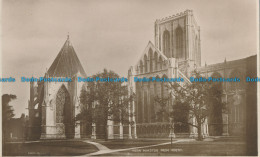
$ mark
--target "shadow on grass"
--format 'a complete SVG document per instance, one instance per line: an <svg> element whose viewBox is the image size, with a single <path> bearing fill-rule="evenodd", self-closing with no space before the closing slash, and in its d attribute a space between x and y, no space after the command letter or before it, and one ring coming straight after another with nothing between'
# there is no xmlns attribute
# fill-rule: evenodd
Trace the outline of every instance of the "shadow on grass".
<svg viewBox="0 0 260 157"><path fill-rule="evenodd" d="M94 146L90 144L84 143L86 142L76 141L40 141L42 142L32 143L8 143L4 145L3 146L3 155L8 156L59 156L82 155L95 152L99 150Z"/></svg>

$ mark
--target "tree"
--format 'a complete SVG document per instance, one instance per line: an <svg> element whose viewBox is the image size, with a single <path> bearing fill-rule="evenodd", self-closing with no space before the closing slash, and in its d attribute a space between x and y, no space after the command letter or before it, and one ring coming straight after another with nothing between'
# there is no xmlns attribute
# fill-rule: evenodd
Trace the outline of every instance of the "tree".
<svg viewBox="0 0 260 157"><path fill-rule="evenodd" d="M99 125L104 127L103 128L104 137L107 141L108 138L107 129L107 121L112 120L115 122L120 122L124 124L130 123L129 120L128 106L133 97L128 94L127 86L123 84L124 83L120 81L94 81L88 83L88 88L87 92L81 92L81 102L83 106L81 112L81 119L85 115L91 115L91 123L94 122ZM104 69L103 73L99 73L92 76L93 79L95 80L98 78L109 78L111 79L115 78L119 78L119 75L111 71Z"/></svg>
<svg viewBox="0 0 260 157"><path fill-rule="evenodd" d="M14 111L12 107L8 104L13 100L17 98L16 95L8 94L3 94L2 97L2 118L3 134L3 141L5 141L7 137L6 138L6 133L7 125L10 119L14 117L15 115L14 116Z"/></svg>
<svg viewBox="0 0 260 157"><path fill-rule="evenodd" d="M93 93L87 90L85 86L83 86L81 90L80 97L80 102L81 104L80 108L80 112L77 116L76 114L76 120L80 120L84 124L86 124L82 126L85 126L86 128L86 135L90 135L91 134L92 120L92 104L94 100Z"/></svg>
<svg viewBox="0 0 260 157"><path fill-rule="evenodd" d="M158 96L157 95L154 99L156 103L158 103L160 108L158 110L156 113L156 121L160 122L164 122L169 120L169 114L168 109L170 109L166 107L169 107L166 105L169 105L169 101L170 97L162 97L162 98Z"/></svg>
<svg viewBox="0 0 260 157"><path fill-rule="evenodd" d="M172 84L170 84L170 88L173 90L172 95L173 93L174 100L173 111L171 115L172 116L174 117L174 121L178 123L187 124L197 128L198 130L198 140L202 140L202 134L201 125L205 122L206 118L210 115L213 101L215 105L216 103L223 106L223 101L222 103L221 98L222 91L215 88L212 88L211 84L208 82L194 82L192 83L187 83L182 86L176 83ZM195 118L195 119L197 123L195 124L188 122L190 121L184 118L186 117L179 117L182 115L187 115L185 114L180 114L182 113L188 113L188 119ZM196 71L194 71L194 78L201 78L201 75Z"/></svg>
<svg viewBox="0 0 260 157"><path fill-rule="evenodd" d="M219 83L213 83L211 84L210 85L210 89L209 89L210 94L216 96L214 97L211 96L210 101L210 107L209 111L210 113L208 117L208 122L212 124L212 125L209 126L209 130L211 135L216 136L221 136L223 132L223 126L222 128L223 122L222 114L224 110L226 112L224 103L221 103L222 89L219 85ZM217 99L217 97L219 98L221 99Z"/></svg>

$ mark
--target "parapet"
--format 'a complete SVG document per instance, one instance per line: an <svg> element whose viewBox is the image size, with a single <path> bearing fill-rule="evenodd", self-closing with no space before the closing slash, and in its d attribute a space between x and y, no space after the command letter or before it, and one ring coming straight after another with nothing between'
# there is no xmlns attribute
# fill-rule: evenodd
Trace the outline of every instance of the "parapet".
<svg viewBox="0 0 260 157"><path fill-rule="evenodd" d="M171 16L166 17L161 19L158 19L157 18L156 23L160 23L175 19L180 17L188 15L192 15L193 13L193 11L191 10L187 10L189 9L186 10L183 12L178 13Z"/></svg>

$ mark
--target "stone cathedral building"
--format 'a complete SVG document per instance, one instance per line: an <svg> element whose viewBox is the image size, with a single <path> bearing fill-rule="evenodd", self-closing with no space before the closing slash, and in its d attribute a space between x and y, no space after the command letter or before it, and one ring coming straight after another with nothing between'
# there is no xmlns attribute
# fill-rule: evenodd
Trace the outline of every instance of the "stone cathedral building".
<svg viewBox="0 0 260 157"><path fill-rule="evenodd" d="M154 28L154 44L150 40L146 47L134 66L131 66L128 72L128 86L129 92L135 94L135 100L129 104L128 110L133 116L128 119L132 123L126 126L108 121L108 139L119 138L169 137L170 131L170 126L174 126L174 132L176 137L192 137L197 136L197 128L182 124L170 124L170 120L158 115L161 106L155 101L155 97L171 97L171 91L165 87L167 82L135 82L134 77L142 78L144 77L149 78L153 77L164 78L183 78L184 82L178 84L181 86L186 83L190 83L189 77L192 75L192 70L197 69L204 77L227 78L239 77L242 82L234 83L217 83L217 87L223 90L222 100L227 103L227 109L219 108L214 108L212 114L202 125L203 136L214 135L244 135L247 120L246 107L254 104L248 103L251 98L248 94L252 89L257 88L248 85L245 81L246 76L256 76L256 55L241 59L232 61L223 60L223 62L210 65L201 65L201 47L200 28L195 19L192 10L187 10L181 13L155 21ZM92 131L91 136L86 136L86 129L79 121L75 121L75 117L80 111L80 102L79 100L80 92L83 87L87 88L87 83L77 82L77 76L86 77L86 74L74 50L68 36L68 38L52 64L44 76L45 78L58 77L68 77L73 80L69 82L30 82L30 99L28 103L29 116L28 139L72 138L88 137L97 138L100 133L97 129L95 124L92 124ZM174 99L172 97L167 103L166 110L171 112ZM195 124L195 119L186 119L191 123Z"/></svg>
<svg viewBox="0 0 260 157"><path fill-rule="evenodd" d="M180 77L184 78L184 83L189 83L189 79L193 70L196 69L205 77L226 78L233 78L237 77L241 79L241 82L233 83L226 83L226 82L215 84L223 90L222 101L227 102L227 109L219 108L212 109L214 116L209 116L202 126L202 131L204 136L213 135L241 135L245 134L246 122L246 106L249 99L248 92L249 87L245 80L246 76L256 76L256 55L238 60L230 61L223 60L223 62L211 65L201 65L201 48L200 27L196 21L192 10L187 10L178 14L155 21L154 28L154 43L149 42L136 64L129 69L129 89L136 94L136 99L132 106L132 109L136 116L135 130L134 134L138 137L169 137L170 129L170 120L158 117L157 113L160 109L160 105L153 99L157 96L162 97L169 97L171 91L165 87L166 82L134 82L134 77L142 78L144 77L149 78L153 77L166 78L176 78ZM197 129L183 124L173 124L175 135L180 137L197 136ZM167 105L169 112L174 100L170 99ZM188 122L195 124L195 119L189 119Z"/></svg>

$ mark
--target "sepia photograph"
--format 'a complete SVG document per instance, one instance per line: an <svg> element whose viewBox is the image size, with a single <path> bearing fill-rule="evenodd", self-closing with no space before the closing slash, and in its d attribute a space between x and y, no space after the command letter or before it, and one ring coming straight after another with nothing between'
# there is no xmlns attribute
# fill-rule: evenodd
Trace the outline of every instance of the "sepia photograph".
<svg viewBox="0 0 260 157"><path fill-rule="evenodd" d="M258 156L258 108L260 96L259 41L259 1L255 0L76 0L2 0L0 18L0 49L1 119L1 152L2 156Z"/></svg>

